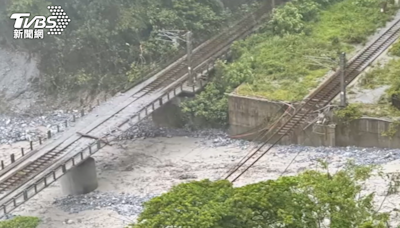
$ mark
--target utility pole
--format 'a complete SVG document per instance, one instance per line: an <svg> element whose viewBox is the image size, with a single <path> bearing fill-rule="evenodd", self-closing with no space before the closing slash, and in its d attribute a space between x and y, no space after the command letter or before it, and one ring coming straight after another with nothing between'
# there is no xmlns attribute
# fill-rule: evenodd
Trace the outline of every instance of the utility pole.
<svg viewBox="0 0 400 228"><path fill-rule="evenodd" d="M177 46L179 45L178 40L180 40L184 42L186 42L187 47L186 49L187 53L187 57L188 77L188 86L193 86L194 82L194 79L192 71L192 55L193 43L192 32L190 31L184 30L172 30L164 31L166 30L162 30L160 31L159 32L159 36L163 37L168 39L159 39L159 40L167 42L171 42ZM181 36L185 35L180 32L184 32L186 31L186 39L185 39Z"/></svg>
<svg viewBox="0 0 400 228"><path fill-rule="evenodd" d="M343 51L340 55L340 69L341 67L340 82L341 89L340 98L340 105L341 107L345 107L347 106L346 95L346 90L345 77L346 59L346 55Z"/></svg>
<svg viewBox="0 0 400 228"><path fill-rule="evenodd" d="M194 79L192 73L192 64L191 60L192 56L192 35L191 31L188 31L186 34L187 53L187 57L188 73L188 86L192 86L194 83Z"/></svg>

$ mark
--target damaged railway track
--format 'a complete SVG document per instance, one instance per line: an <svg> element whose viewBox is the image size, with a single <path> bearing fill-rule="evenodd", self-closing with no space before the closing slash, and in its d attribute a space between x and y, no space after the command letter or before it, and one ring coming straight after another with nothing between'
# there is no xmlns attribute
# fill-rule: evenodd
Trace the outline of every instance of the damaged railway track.
<svg viewBox="0 0 400 228"><path fill-rule="evenodd" d="M109 145L114 140L118 139L118 134L127 130L167 102L184 91L194 92L204 85L205 76L213 67L216 59L223 57L228 51L231 44L236 40L241 39L253 32L261 22L268 16L275 4L286 1L269 1L255 12L247 16L226 31L200 45L194 49L191 59L195 79L200 79L198 85L188 86L186 56L182 57L174 63L140 84L106 102L89 113L81 123L65 132L60 138L46 145L36 152L24 157L0 173L0 217L3 217L54 182L71 169L85 160L103 147ZM114 134L109 133L109 129L115 127L119 130Z"/></svg>
<svg viewBox="0 0 400 228"><path fill-rule="evenodd" d="M298 108L296 112L292 115L279 127L271 129L265 134L268 134L266 141L248 156L243 159L234 167L230 170L225 178L233 182L234 182L246 172L267 153L286 136L288 136L293 133L300 126L306 122L306 117L312 112L329 104L340 92L340 77L341 71L339 70L332 74L312 92L305 98L302 105ZM347 62L345 70L345 84L348 85L376 59L381 54L391 46L400 36L400 20L392 21L388 28L380 32L377 37L367 44L364 49Z"/></svg>

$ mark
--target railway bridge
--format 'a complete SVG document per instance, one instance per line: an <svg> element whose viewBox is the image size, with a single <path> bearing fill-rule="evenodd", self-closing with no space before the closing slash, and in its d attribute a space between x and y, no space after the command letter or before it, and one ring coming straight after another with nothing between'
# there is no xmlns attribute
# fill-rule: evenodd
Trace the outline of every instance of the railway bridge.
<svg viewBox="0 0 400 228"><path fill-rule="evenodd" d="M188 76L185 62L186 56L182 57L178 60L142 83L98 106L78 123L70 128L56 139L50 140L32 152L22 157L0 170L0 217L6 216L13 210L62 177L62 184L66 190L72 193L87 192L97 187L96 175L92 155L115 140L123 133L175 97L184 92L196 93L207 81L207 74L213 67L216 59L225 56L233 41L244 38L257 28L279 1L269 0L255 12L247 16L226 31L200 45L193 50L192 60L194 75L197 82L194 86L187 86ZM235 181L284 137L292 133L305 122L306 117L318 107L324 107L339 94L341 82L339 76L344 74L344 82L347 86L355 78L400 36L400 19L391 22L388 28L383 30L362 50L354 57L348 61L344 72L338 71L328 75L327 79L306 98L298 109L278 127L267 132L267 141L258 148L234 168L226 178ZM116 132L109 132L111 128L116 128Z"/></svg>
<svg viewBox="0 0 400 228"><path fill-rule="evenodd" d="M167 67L133 88L117 95L94 109L74 126L69 128L58 137L47 141L31 152L26 154L0 170L0 217L4 217L16 208L62 177L62 185L65 191L71 193L85 193L97 187L96 172L92 155L115 140L123 133L172 99L184 92L195 93L204 86L208 79L207 74L214 66L216 59L225 57L234 40L242 39L251 33L264 21L275 6L283 3L288 0L267 0L263 6L248 15L223 32L200 45L194 49L191 56L192 72L196 83L190 86L187 85L188 79L188 71L186 62L187 56L183 56ZM116 129L113 133L109 129Z"/></svg>

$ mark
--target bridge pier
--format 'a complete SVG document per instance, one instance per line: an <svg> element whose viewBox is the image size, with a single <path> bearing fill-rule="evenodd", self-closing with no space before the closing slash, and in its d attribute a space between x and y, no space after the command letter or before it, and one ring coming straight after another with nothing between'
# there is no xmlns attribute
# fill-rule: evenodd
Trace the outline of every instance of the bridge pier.
<svg viewBox="0 0 400 228"><path fill-rule="evenodd" d="M158 127L173 127L178 128L183 126L182 118L182 114L179 106L180 102L181 102L179 97L176 97L166 103L158 109L156 110L151 114L153 123Z"/></svg>
<svg viewBox="0 0 400 228"><path fill-rule="evenodd" d="M73 168L60 179L62 190L64 194L70 195L74 195L85 194L95 190L98 186L97 176L95 162L94 158L90 157L77 166Z"/></svg>

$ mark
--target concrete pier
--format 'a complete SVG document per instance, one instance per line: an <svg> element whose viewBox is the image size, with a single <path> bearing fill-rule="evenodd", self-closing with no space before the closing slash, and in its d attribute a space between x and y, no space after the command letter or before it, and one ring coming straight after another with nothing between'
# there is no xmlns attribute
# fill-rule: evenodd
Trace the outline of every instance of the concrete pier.
<svg viewBox="0 0 400 228"><path fill-rule="evenodd" d="M98 187L97 175L96 171L95 160L91 157L72 169L60 179L62 190L64 194L70 195L74 195L85 194L90 192L94 190Z"/></svg>
<svg viewBox="0 0 400 228"><path fill-rule="evenodd" d="M151 114L152 116L153 123L158 127L169 127L176 128L183 127L182 117L181 112L179 105L181 101L179 97L176 97L163 105L163 106L156 110Z"/></svg>

